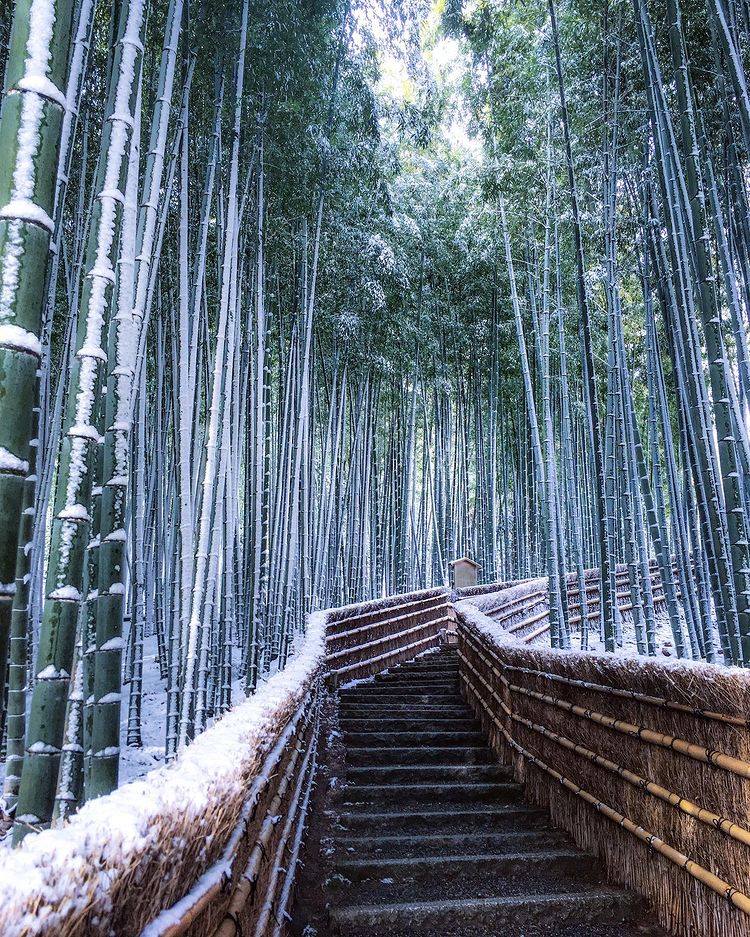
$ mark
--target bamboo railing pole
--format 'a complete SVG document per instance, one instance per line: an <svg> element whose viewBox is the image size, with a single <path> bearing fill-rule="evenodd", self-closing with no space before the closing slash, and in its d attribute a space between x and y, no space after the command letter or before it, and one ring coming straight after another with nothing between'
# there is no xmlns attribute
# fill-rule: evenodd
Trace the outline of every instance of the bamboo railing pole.
<svg viewBox="0 0 750 937"><path fill-rule="evenodd" d="M270 824L269 833L263 842L258 841L238 882L224 917L214 933L214 937L231 937L242 932L239 925L240 918L254 890L260 865L265 855L265 850L275 825L271 818L273 816L269 807L268 820ZM277 861L282 854L291 825L295 816L305 778L310 764L314 764L314 756L316 749L316 738L314 734L304 758L298 774L298 782L287 812L287 819L275 855ZM279 806L291 778L291 773L284 777L284 791L271 802ZM259 930L268 900L267 896L255 932L262 934L263 930ZM274 882L273 875L277 873L279 862L274 861L272 879L269 885L269 893L273 888Z"/></svg>

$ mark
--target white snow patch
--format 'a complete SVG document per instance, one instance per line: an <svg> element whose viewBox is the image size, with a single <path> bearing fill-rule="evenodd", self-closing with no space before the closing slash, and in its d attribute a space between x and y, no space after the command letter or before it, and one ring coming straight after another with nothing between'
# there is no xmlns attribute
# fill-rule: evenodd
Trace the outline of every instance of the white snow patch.
<svg viewBox="0 0 750 937"><path fill-rule="evenodd" d="M66 95L46 76L34 75L28 75L20 79L16 86L18 90L32 92L42 96L58 104L64 109L67 107Z"/></svg>
<svg viewBox="0 0 750 937"><path fill-rule="evenodd" d="M66 670L62 668L58 670L51 664L37 674L37 680L69 679L70 675Z"/></svg>
<svg viewBox="0 0 750 937"><path fill-rule="evenodd" d="M118 636L110 639L101 646L100 650L107 651L123 650L125 646L124 638Z"/></svg>
<svg viewBox="0 0 750 937"><path fill-rule="evenodd" d="M81 601L82 596L79 590L75 587L71 585L64 585L57 588L50 593L48 597L51 600L78 602Z"/></svg>
<svg viewBox="0 0 750 937"><path fill-rule="evenodd" d="M28 751L35 754L59 754L60 749L47 743L41 741L37 741L28 747Z"/></svg>
<svg viewBox="0 0 750 937"><path fill-rule="evenodd" d="M88 424L73 424L67 432L67 435L71 437L77 437L91 440L96 443L101 442L101 438L95 426Z"/></svg>
<svg viewBox="0 0 750 937"><path fill-rule="evenodd" d="M91 344L84 344L76 353L76 357L81 358L87 357L92 358L106 362L107 356L104 350L100 346Z"/></svg>
<svg viewBox="0 0 750 937"><path fill-rule="evenodd" d="M108 746L93 753L93 757L98 758L113 757L118 754L120 750L118 746Z"/></svg>
<svg viewBox="0 0 750 937"><path fill-rule="evenodd" d="M20 221L37 224L45 228L51 233L54 229L54 223L45 210L29 199L21 198L17 198L6 204L0 211L0 218L4 218L16 221Z"/></svg>
<svg viewBox="0 0 750 937"><path fill-rule="evenodd" d="M105 189L100 192L97 197L100 199L108 198L123 204L125 203L125 197L119 189Z"/></svg>
<svg viewBox="0 0 750 937"><path fill-rule="evenodd" d="M38 337L33 333L16 325L5 323L0 325L0 346L29 353L37 357L41 357L42 351L41 343Z"/></svg>
<svg viewBox="0 0 750 937"><path fill-rule="evenodd" d="M90 517L86 508L81 504L73 504L63 508L58 515L59 520L65 520L81 522L85 523L90 521Z"/></svg>
<svg viewBox="0 0 750 937"><path fill-rule="evenodd" d="M114 692L106 694L97 701L100 704L108 704L119 703L122 701L122 697L121 693L117 692Z"/></svg>
<svg viewBox="0 0 750 937"><path fill-rule="evenodd" d="M0 446L0 472L9 472L17 474L27 474L29 469L29 465L28 461L19 458L5 448Z"/></svg>

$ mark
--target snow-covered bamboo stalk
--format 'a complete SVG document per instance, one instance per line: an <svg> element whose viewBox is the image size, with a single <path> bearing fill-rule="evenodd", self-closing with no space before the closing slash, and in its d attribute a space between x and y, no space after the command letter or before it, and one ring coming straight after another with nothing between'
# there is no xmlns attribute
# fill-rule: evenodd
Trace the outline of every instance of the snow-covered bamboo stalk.
<svg viewBox="0 0 750 937"><path fill-rule="evenodd" d="M107 359L102 346L113 284L124 200L123 191L128 164L142 54L143 0L130 0L122 6L97 178L97 201L86 252L86 280L81 298L76 356L68 392L65 439L60 461L59 479L35 685L32 700L14 836L18 841L34 826L48 824L51 818L63 735L66 697L71 672L90 520L91 476L101 433L92 421L100 365Z"/></svg>
<svg viewBox="0 0 750 937"><path fill-rule="evenodd" d="M202 484L201 513L199 521L192 601L185 654L184 680L179 723L179 748L185 747L192 733L194 724L198 668L205 625L202 619L212 522L216 498L219 438L223 391L228 355L232 352L228 347L228 323L232 281L235 270L237 248L239 151L248 20L248 0L244 0L241 17L238 54L235 76L235 100L229 186L227 201L227 223L224 235L221 294L214 360L213 376L206 446L206 456Z"/></svg>
<svg viewBox="0 0 750 937"><path fill-rule="evenodd" d="M6 666L20 524L24 507L25 479L28 473L33 429L32 412L37 398L37 372L42 354L41 325L45 299L45 275L51 260L50 245L54 230L55 184L62 125L66 108L65 91L73 0L24 0L15 6L5 76L5 88L0 115L0 157L6 169L0 176L0 388L0 511L3 521L0 527L0 700L4 697Z"/></svg>

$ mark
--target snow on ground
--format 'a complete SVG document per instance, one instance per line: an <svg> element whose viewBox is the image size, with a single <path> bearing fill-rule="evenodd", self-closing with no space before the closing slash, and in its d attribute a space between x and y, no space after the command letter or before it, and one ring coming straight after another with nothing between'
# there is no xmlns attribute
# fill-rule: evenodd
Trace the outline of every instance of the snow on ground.
<svg viewBox="0 0 750 937"><path fill-rule="evenodd" d="M157 642L155 636L144 639L143 688L141 726L142 748L128 747L126 743L128 714L129 685L123 686L123 699L121 715L121 738L120 783L124 784L141 777L153 769L164 763L166 731L166 681L161 679L157 658ZM232 706L245 701L244 679L238 676L241 658L241 649L232 647ZM259 679L259 688L278 671L275 665ZM292 645L290 656L294 654L304 636L298 635ZM210 719L208 725L214 724L215 719Z"/></svg>
<svg viewBox="0 0 750 937"><path fill-rule="evenodd" d="M655 614L655 634L656 654L654 659L678 659L673 633L668 615L663 612ZM639 653L632 623L629 617L622 623L622 644L617 647L614 653L618 656L629 657L645 656ZM600 635L598 627L590 628L587 652L598 654L606 653L603 639ZM581 632L575 632L571 637L572 650L580 651ZM719 656L719 663L721 663L720 639L715 631L714 640ZM549 645L548 634L532 643ZM683 619L683 634L687 635Z"/></svg>
<svg viewBox="0 0 750 937"><path fill-rule="evenodd" d="M141 722L142 748L126 747L126 737L128 714L129 686L123 687L123 700L121 712L121 738L120 782L124 783L141 776L164 762L166 722L166 681L161 680L156 654L156 636L144 640L142 717Z"/></svg>
<svg viewBox="0 0 750 937"><path fill-rule="evenodd" d="M153 636L144 640L143 681L141 726L142 748L127 746L128 705L130 688L128 683L123 688L120 742L121 749L120 772L120 783L123 784L139 778L164 763L166 732L166 680L161 679L157 657L157 639ZM233 662L232 705L245 701L244 680L238 676L241 658L241 649L232 647ZM259 687L278 671L275 665L269 672L263 675L259 682ZM208 725L214 724L215 719L210 719Z"/></svg>
<svg viewBox="0 0 750 937"><path fill-rule="evenodd" d="M164 763L166 732L166 681L161 678L158 665L156 636L144 639L144 649L141 726L142 747L127 747L128 705L130 688L128 684L124 685L121 715L121 738L120 783L125 783L141 777L149 771ZM236 705L245 699L243 680L237 676L241 658L240 648L232 647L233 662L232 705ZM265 675L262 682L268 679L270 673ZM210 719L209 726L216 720Z"/></svg>
<svg viewBox="0 0 750 937"><path fill-rule="evenodd" d="M666 615L655 615L655 639L657 654L666 657L676 657L673 635L669 619ZM622 656L634 657L639 655L635 633L632 626L623 621L622 632L622 645L617 647L615 654ZM588 646L587 650L592 653L605 653L604 641L596 626L589 630ZM581 632L576 632L571 635L572 650L581 650ZM544 635L545 640L540 640L533 643L549 644L548 635Z"/></svg>

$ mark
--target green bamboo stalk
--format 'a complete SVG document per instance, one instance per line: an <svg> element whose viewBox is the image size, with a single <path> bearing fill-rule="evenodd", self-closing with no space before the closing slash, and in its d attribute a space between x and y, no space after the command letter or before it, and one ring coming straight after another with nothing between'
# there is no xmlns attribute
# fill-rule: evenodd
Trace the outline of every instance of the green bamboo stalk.
<svg viewBox="0 0 750 937"><path fill-rule="evenodd" d="M63 737L67 695L72 666L90 520L91 472L100 435L92 421L100 362L107 357L100 347L112 288L125 180L142 52L143 1L130 0L121 9L97 178L97 203L87 246L87 277L81 300L76 357L68 393L65 440L61 460L44 610L36 668L37 678L32 701L13 841L19 842L33 826L47 826L51 820Z"/></svg>
<svg viewBox="0 0 750 937"><path fill-rule="evenodd" d="M14 592L19 527L24 506L25 478L29 473L32 415L37 393L37 371L42 353L40 334L53 223L56 175L63 118L66 106L65 91L73 0L18 0L13 15L0 120L0 366L0 578L0 700L4 699L9 634Z"/></svg>

